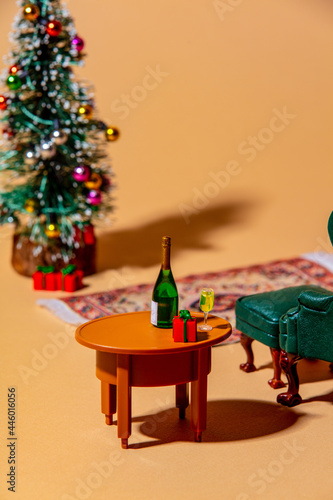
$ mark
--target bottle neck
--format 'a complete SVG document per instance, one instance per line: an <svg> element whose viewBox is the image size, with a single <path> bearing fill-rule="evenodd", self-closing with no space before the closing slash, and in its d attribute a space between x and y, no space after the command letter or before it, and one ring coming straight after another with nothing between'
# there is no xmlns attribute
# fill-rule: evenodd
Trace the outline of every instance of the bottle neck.
<svg viewBox="0 0 333 500"><path fill-rule="evenodd" d="M170 270L170 245L163 245L162 248L162 270Z"/></svg>

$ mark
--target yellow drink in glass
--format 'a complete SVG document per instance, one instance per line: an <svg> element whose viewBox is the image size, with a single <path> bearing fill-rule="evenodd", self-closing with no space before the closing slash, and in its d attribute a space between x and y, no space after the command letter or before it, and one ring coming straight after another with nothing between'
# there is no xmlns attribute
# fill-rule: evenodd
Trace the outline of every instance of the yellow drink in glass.
<svg viewBox="0 0 333 500"><path fill-rule="evenodd" d="M211 326L207 324L207 320L208 312L209 312L213 309L214 303L214 293L213 289L209 288L205 288L201 290L200 303L200 308L204 313L204 324L199 326L198 329L204 331L208 331L212 329L212 327Z"/></svg>
<svg viewBox="0 0 333 500"><path fill-rule="evenodd" d="M208 292L204 289L201 293L200 302L200 309L204 312L208 312L212 310L214 305L214 292Z"/></svg>

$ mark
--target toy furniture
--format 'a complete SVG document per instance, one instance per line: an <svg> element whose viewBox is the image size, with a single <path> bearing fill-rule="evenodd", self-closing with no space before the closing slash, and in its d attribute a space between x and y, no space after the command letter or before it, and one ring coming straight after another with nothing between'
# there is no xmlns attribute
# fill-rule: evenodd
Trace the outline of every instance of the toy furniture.
<svg viewBox="0 0 333 500"><path fill-rule="evenodd" d="M240 365L241 369L247 372L254 371L252 343L255 339L270 347L273 359L274 374L269 383L273 388L279 388L285 385L281 380L281 368L285 371L289 384L287 392L279 395L277 399L279 403L289 406L294 406L303 401L298 393L299 383L297 374L296 363L302 358L314 358L333 362L333 293L323 288L309 285L304 286L292 287L270 292L241 297L236 303L236 326L241 332L241 342L247 354L247 362ZM328 232L333 245L333 211L328 220Z"/></svg>
<svg viewBox="0 0 333 500"><path fill-rule="evenodd" d="M251 295L239 298L236 302L235 313L236 311L236 328L241 331L241 343L247 354L247 361L239 366L244 372L251 372L256 370L252 348L252 341L256 340L270 347L273 361L273 378L268 381L269 385L275 389L286 386L281 379L280 355L279 324L280 317L284 315L288 310L297 306L299 295L306 290L311 291L325 292L325 289L319 287L308 285L303 285L274 291Z"/></svg>
<svg viewBox="0 0 333 500"><path fill-rule="evenodd" d="M299 386L296 364L301 358L314 358L330 362L330 368L333 369L333 292L325 290L317 291L309 290L301 293L298 299L298 306L288 311L280 320L280 335L279 340L281 348L280 364L286 374L289 383L287 392L278 395L277 400L280 403L290 407L298 405L302 400L298 392Z"/></svg>
<svg viewBox="0 0 333 500"><path fill-rule="evenodd" d="M117 412L117 420L118 434L123 448L128 448L128 439L131 434L131 387L150 387L176 385L176 406L179 410L180 419L185 417L185 410L189 403L188 385L191 381L191 427L194 432L195 441L201 441L202 432L206 429L207 395L207 377L211 370L211 346L227 339L231 333L231 326L227 321L215 316L209 316L208 321L214 328L208 332L198 332L198 342L174 342L171 329L159 329L150 324L150 311L145 311L105 317L85 323L76 330L76 339L80 344L96 350L96 375L101 381L102 412L108 425L113 424L113 415ZM191 313L198 318L198 323L203 322L203 315L199 313Z"/></svg>

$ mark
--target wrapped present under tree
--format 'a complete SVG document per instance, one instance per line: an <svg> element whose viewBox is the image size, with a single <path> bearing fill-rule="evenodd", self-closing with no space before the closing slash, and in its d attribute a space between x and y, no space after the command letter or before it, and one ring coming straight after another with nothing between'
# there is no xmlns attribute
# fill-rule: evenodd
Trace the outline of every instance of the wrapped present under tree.
<svg viewBox="0 0 333 500"><path fill-rule="evenodd" d="M42 290L53 291L60 290L69 292L73 292L83 287L82 278L83 280L83 271L77 269L75 265L70 265L58 272L56 272L53 266L42 267L44 266L38 266L37 271L33 275L33 286L35 290Z"/></svg>

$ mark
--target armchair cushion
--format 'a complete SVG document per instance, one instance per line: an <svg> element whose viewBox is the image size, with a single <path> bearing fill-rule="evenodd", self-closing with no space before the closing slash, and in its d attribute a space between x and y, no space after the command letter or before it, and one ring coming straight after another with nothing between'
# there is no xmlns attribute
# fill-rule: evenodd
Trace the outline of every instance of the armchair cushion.
<svg viewBox="0 0 333 500"><path fill-rule="evenodd" d="M301 293L307 290L322 292L326 292L324 288L310 285L301 285L303 286L291 287L269 292L260 293L242 297L236 301L236 328L252 338L274 349L280 348L279 339L279 318L283 315L290 309L298 306L298 298Z"/></svg>
<svg viewBox="0 0 333 500"><path fill-rule="evenodd" d="M319 359L333 363L333 292L325 290L325 293L318 291L304 292L300 295L298 307L292 309L282 316L280 320L280 347L287 352L293 354L297 354L301 357Z"/></svg>
<svg viewBox="0 0 333 500"><path fill-rule="evenodd" d="M310 309L318 311L328 311L328 310L333 302L333 292L327 290L321 291L306 291L301 293L298 300L300 304Z"/></svg>

